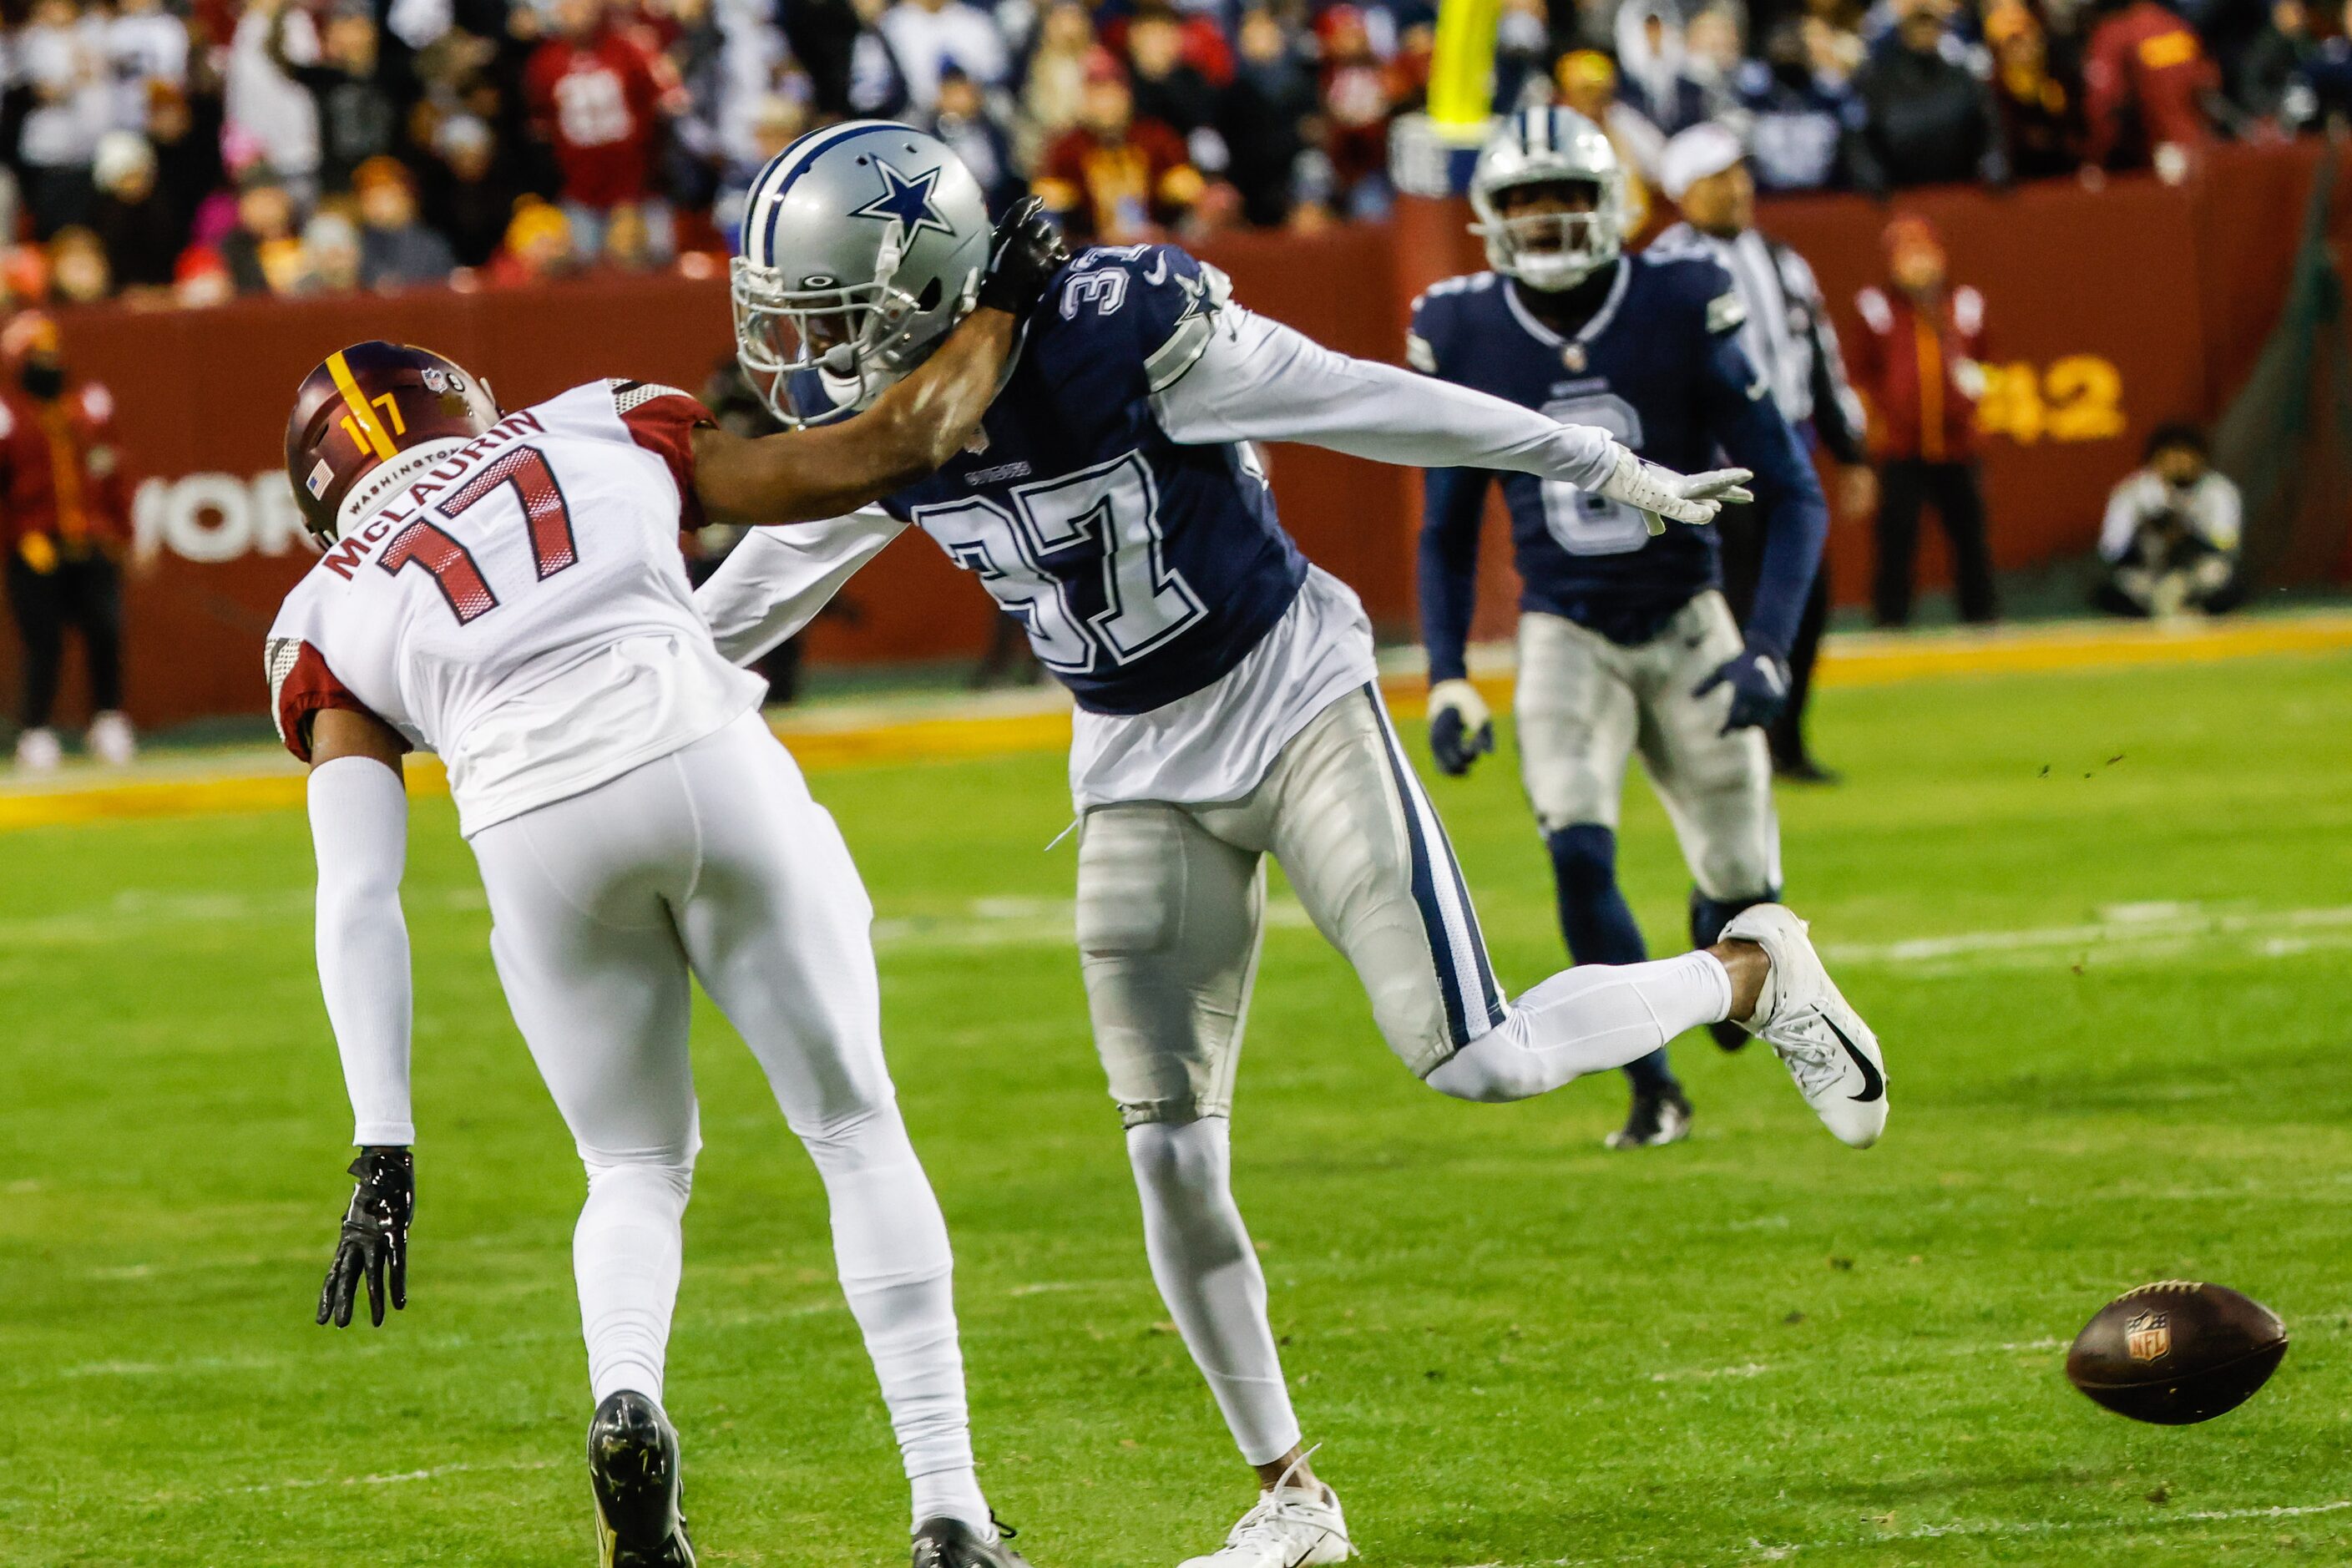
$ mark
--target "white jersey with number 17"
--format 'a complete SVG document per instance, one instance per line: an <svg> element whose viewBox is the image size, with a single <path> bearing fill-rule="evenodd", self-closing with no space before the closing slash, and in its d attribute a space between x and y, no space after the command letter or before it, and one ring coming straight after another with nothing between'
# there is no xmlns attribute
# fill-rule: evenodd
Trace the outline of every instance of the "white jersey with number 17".
<svg viewBox="0 0 2352 1568"><path fill-rule="evenodd" d="M297 757L309 761L310 719L327 707L363 710L443 758L465 835L598 784L711 734L760 701L765 682L722 659L693 604L678 546L679 530L699 525L689 432L709 417L698 401L672 388L617 380L592 383L507 416L482 437L423 444L369 473L344 508L341 536L288 596L268 636L268 670L278 734Z"/></svg>

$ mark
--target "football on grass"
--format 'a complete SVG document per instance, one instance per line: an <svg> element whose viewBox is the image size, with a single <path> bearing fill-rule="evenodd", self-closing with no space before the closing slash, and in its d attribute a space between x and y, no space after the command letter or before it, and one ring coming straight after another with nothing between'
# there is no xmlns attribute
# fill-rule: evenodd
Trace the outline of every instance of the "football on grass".
<svg viewBox="0 0 2352 1568"><path fill-rule="evenodd" d="M2067 1356L2066 1374L2074 1386L2101 1405L2138 1421L2183 1426L2204 1421L2236 1408L2266 1383L2286 1352L2288 1337L2282 1321L2269 1309L2236 1291L2214 1284L2168 1281L2141 1286L2106 1304L2077 1335Z"/></svg>

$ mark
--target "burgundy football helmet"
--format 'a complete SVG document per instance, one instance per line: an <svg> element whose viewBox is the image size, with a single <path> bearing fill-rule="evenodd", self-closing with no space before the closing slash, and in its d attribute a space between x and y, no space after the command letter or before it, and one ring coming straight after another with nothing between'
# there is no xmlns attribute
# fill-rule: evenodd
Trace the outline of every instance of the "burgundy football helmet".
<svg viewBox="0 0 2352 1568"><path fill-rule="evenodd" d="M451 361L425 349L371 340L336 353L308 374L299 388L285 437L286 468L307 528L322 542L336 539L341 504L364 475L406 448L446 438L470 438L490 429L501 414L487 384Z"/></svg>

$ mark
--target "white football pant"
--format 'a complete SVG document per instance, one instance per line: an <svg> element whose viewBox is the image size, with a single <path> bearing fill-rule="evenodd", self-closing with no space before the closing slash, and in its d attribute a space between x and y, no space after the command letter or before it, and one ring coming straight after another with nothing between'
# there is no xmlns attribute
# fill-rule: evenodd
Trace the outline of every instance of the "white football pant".
<svg viewBox="0 0 2352 1568"><path fill-rule="evenodd" d="M1526 613L1519 623L1515 716L1523 784L1542 829L1548 834L1582 824L1616 829L1627 763L1637 751L1674 825L1695 882L1708 900L1733 903L1767 897L1781 886L1780 842L1768 746L1761 729L1721 732L1732 696L1726 686L1697 698L1692 692L1744 645L1723 595L1711 590L1695 596L1654 639L1634 647L1623 647L1563 616Z"/></svg>
<svg viewBox="0 0 2352 1568"><path fill-rule="evenodd" d="M661 1399L666 1346L680 1270L683 1215L700 1139L688 1055L690 975L699 981L757 1057L787 1121L815 1162L827 1191L839 1278L878 1374L921 1517L950 1512L984 1530L989 1520L973 1476L945 1223L902 1123L882 1053L869 900L837 828L755 710L712 736L585 793L495 825L472 838L495 922L491 949L515 1019L573 1136L588 1173L588 1195L575 1233L575 1271L595 1398L625 1387Z"/></svg>

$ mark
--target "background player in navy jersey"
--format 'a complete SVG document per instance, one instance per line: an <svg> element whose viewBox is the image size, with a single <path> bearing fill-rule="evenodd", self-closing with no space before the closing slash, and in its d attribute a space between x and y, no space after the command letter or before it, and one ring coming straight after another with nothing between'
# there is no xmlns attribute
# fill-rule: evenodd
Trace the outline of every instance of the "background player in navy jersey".
<svg viewBox="0 0 2352 1568"><path fill-rule="evenodd" d="M1578 965L1640 963L1647 950L1614 875L1620 795L1629 756L1637 750L1675 826L1695 880L1689 924L1695 947L1715 942L1738 911L1779 900L1782 873L1764 735L1790 692L1788 653L1819 564L1827 526L1826 502L1802 447L1738 342L1745 312L1728 273L1706 257L1622 255L1626 183L1611 142L1589 120L1563 108L1519 111L1480 154L1471 188L1492 270L1438 283L1416 302L1407 353L1415 368L1563 421L1595 426L1667 467L1703 468L1723 456L1749 470L1765 535L1759 582L1744 641L1721 595L1718 539L1706 528L1650 531L1642 515L1604 493L1526 472L1501 475L1522 586L1516 714L1524 782L1550 852L1566 942ZM1489 468L1466 465L1429 474L1420 557L1423 627L1430 658L1432 746L1442 770L1458 775L1492 745L1491 722L1464 664ZM1691 1109L1660 1047L1626 1065L1633 1104L1612 1148L1664 1144L1687 1136ZM1745 1043L1742 1030L1718 1023L1713 1032L1727 1049Z"/></svg>
<svg viewBox="0 0 2352 1568"><path fill-rule="evenodd" d="M977 575L1076 699L1070 779L1081 818L1076 925L1094 1033L1124 1121L1154 1277L1262 1491L1223 1545L1194 1568L1299 1568L1351 1554L1339 1500L1309 1468L1265 1313L1265 1282L1229 1188L1228 1113L1261 931L1265 856L1276 857L1311 919L1356 967L1390 1047L1434 1089L1474 1101L1519 1100L1646 1054L1682 1029L1732 1017L1772 1041L1814 1110L1845 1142L1870 1143L1885 1122L1883 1068L1870 1031L1838 995L1794 917L1776 907L1749 912L1708 951L1619 968L1580 967L1508 1002L1494 978L1458 868L1380 702L1370 626L1353 593L1305 561L1281 527L1250 442L1287 438L1391 461L1524 472L1644 512L1704 523L1746 476L1737 470L1686 478L1643 462L1602 431L1330 352L1231 302L1223 275L1175 248L1149 245L1090 249L1069 263L1029 319L1018 362L972 442L935 475L836 524L758 531L698 595L726 652L743 659L795 630L858 564L911 523ZM941 144L902 125L862 121L814 133L782 153L752 186L734 279L740 357L781 417L807 422L866 401L920 358L961 313L985 256L988 225L973 179Z"/></svg>

